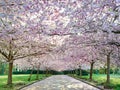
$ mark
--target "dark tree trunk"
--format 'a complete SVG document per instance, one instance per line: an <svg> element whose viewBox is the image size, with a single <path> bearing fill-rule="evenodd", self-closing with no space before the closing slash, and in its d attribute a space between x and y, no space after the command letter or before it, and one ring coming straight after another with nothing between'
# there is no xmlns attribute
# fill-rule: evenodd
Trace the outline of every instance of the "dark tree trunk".
<svg viewBox="0 0 120 90"><path fill-rule="evenodd" d="M80 69L80 77L82 77L82 69Z"/></svg>
<svg viewBox="0 0 120 90"><path fill-rule="evenodd" d="M78 71L79 70L75 69L75 74L78 75Z"/></svg>
<svg viewBox="0 0 120 90"><path fill-rule="evenodd" d="M106 83L109 84L110 82L110 55L111 54L107 55L107 78Z"/></svg>
<svg viewBox="0 0 120 90"><path fill-rule="evenodd" d="M90 70L90 75L89 79L92 80L93 68L94 62L92 60Z"/></svg>
<svg viewBox="0 0 120 90"><path fill-rule="evenodd" d="M72 74L73 76L75 72L73 71L75 70L72 70Z"/></svg>
<svg viewBox="0 0 120 90"><path fill-rule="evenodd" d="M10 41L10 42L9 46L10 44L9 49L9 54L7 56L6 54L9 64L8 77L7 83L8 85L12 85L12 75L13 63L13 59L12 46L12 41Z"/></svg>
<svg viewBox="0 0 120 90"><path fill-rule="evenodd" d="M74 73L75 75L75 71L74 69Z"/></svg>
<svg viewBox="0 0 120 90"><path fill-rule="evenodd" d="M74 75L74 70L72 70L72 74Z"/></svg>
<svg viewBox="0 0 120 90"><path fill-rule="evenodd" d="M2 75L4 75L5 67L3 62L2 65L2 70L1 71Z"/></svg>
<svg viewBox="0 0 120 90"><path fill-rule="evenodd" d="M46 78L48 75L48 69L46 69Z"/></svg>
<svg viewBox="0 0 120 90"><path fill-rule="evenodd" d="M107 71L105 67L105 71L104 74L107 74Z"/></svg>
<svg viewBox="0 0 120 90"><path fill-rule="evenodd" d="M80 65L79 69L80 77L82 77L82 70Z"/></svg>
<svg viewBox="0 0 120 90"><path fill-rule="evenodd" d="M33 68L28 79L29 82L31 80L32 74L34 69Z"/></svg>
<svg viewBox="0 0 120 90"><path fill-rule="evenodd" d="M13 62L9 62L9 65L8 76L7 84L10 85L12 84L12 74Z"/></svg>
<svg viewBox="0 0 120 90"><path fill-rule="evenodd" d="M39 80L39 69L37 69L36 80Z"/></svg>

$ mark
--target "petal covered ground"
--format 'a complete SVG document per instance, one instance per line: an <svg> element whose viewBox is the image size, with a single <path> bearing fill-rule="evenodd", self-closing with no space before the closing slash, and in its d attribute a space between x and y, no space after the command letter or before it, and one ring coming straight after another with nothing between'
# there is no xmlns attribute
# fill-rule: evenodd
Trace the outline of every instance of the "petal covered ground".
<svg viewBox="0 0 120 90"><path fill-rule="evenodd" d="M91 86L85 83L75 79L66 75L55 75L53 76L52 76L46 79L35 83L31 85L21 89L22 90L100 90L98 88Z"/></svg>

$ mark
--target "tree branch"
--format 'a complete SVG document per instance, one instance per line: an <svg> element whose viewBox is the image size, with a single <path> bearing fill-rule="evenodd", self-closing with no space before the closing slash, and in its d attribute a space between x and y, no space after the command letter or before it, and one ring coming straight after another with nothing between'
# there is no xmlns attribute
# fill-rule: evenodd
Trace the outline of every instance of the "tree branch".
<svg viewBox="0 0 120 90"><path fill-rule="evenodd" d="M0 49L0 53L7 59L8 59L8 57L7 53L6 53Z"/></svg>
<svg viewBox="0 0 120 90"><path fill-rule="evenodd" d="M15 60L20 59L30 56L35 56L44 54L48 54L44 52L37 52L35 53L29 54L17 57L12 60Z"/></svg>

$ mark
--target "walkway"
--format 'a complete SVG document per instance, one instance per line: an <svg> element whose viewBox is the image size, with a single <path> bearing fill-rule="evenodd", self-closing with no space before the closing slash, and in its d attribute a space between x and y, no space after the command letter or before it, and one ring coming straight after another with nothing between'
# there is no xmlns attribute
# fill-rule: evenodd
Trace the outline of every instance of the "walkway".
<svg viewBox="0 0 120 90"><path fill-rule="evenodd" d="M33 84L22 89L20 90L100 90L96 88L80 81L66 75L55 75L53 76L52 76L46 79Z"/></svg>

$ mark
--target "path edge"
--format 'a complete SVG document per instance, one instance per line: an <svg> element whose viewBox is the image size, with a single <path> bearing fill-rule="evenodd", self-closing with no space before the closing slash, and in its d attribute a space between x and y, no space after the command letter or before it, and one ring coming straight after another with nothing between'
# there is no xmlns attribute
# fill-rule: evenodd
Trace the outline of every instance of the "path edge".
<svg viewBox="0 0 120 90"><path fill-rule="evenodd" d="M27 84L17 89L17 90L21 90L21 89L26 87L38 82L44 80L49 77L47 77L41 80L37 80L32 82L32 83ZM50 76L49 76L50 77Z"/></svg>
<svg viewBox="0 0 120 90"><path fill-rule="evenodd" d="M92 84L89 82L79 78L77 78L70 76L71 77L80 81L87 84L97 88L101 90L106 90L104 89L99 87L93 84ZM69 76L69 75L68 74L68 76Z"/></svg>

